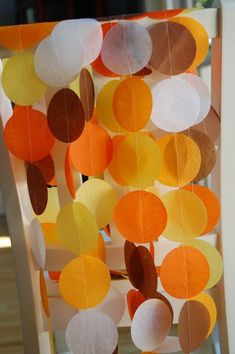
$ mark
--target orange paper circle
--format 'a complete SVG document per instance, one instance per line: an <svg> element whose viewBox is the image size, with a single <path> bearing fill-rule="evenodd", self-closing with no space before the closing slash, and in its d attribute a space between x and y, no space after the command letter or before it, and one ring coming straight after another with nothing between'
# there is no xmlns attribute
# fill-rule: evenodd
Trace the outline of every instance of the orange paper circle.
<svg viewBox="0 0 235 354"><path fill-rule="evenodd" d="M120 83L115 92L113 98L113 111L116 118L120 125L126 130L135 132L140 130L144 128L148 121L150 117L152 108L152 97L151 92L148 86L142 79L138 77L133 76L127 78Z"/></svg>
<svg viewBox="0 0 235 354"><path fill-rule="evenodd" d="M85 309L96 306L104 299L108 292L110 287L110 282L111 282L109 270L105 264L97 258L89 256L82 256L72 260L66 265L61 274L59 281L59 287L61 295L67 304L79 309Z"/></svg>
<svg viewBox="0 0 235 354"><path fill-rule="evenodd" d="M159 198L153 194L148 192L139 190L139 191L130 192L120 199L114 212L114 218L117 228L124 238L132 242L145 243L155 240L164 230L166 224L167 216L166 210L163 204Z"/></svg>
<svg viewBox="0 0 235 354"><path fill-rule="evenodd" d="M207 261L203 254L194 247L186 246L181 246L168 253L164 260L163 260L160 272L160 277L163 288L172 296L176 298L181 298L183 299L190 298L198 294L203 290L207 283L209 278L210 273L210 269Z"/></svg>
<svg viewBox="0 0 235 354"><path fill-rule="evenodd" d="M125 137L121 135L117 135L112 138L113 146L113 154L112 159L108 167L108 170L111 176L114 180L117 183L122 186L128 185L127 184L124 180L120 174L118 167L117 158L117 152L120 144L123 140L124 138Z"/></svg>
<svg viewBox="0 0 235 354"><path fill-rule="evenodd" d="M86 122L83 132L79 138L75 142L71 143L70 148L70 152L71 160L76 169L80 172L87 176L99 176L105 169L109 164L112 158L113 149L112 145L112 141L109 135L104 128L101 127L97 124L90 122Z"/></svg>
<svg viewBox="0 0 235 354"><path fill-rule="evenodd" d="M45 280L44 275L44 273L42 269L40 269L39 276L39 281L40 289L41 299L43 307L44 310L47 316L50 317L50 313L48 299L47 293Z"/></svg>

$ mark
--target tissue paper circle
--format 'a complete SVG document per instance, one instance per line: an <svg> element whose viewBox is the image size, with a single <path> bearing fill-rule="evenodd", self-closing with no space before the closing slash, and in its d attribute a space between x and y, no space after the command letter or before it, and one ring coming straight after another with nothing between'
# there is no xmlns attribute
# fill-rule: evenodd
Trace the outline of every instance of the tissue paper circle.
<svg viewBox="0 0 235 354"><path fill-rule="evenodd" d="M98 238L98 240L96 248L89 253L88 255L95 257L99 259L105 263L106 263L106 255L105 242L103 237L101 233L99 233Z"/></svg>
<svg viewBox="0 0 235 354"><path fill-rule="evenodd" d="M220 119L213 107L211 106L208 114L204 121L200 123L193 126L194 129L201 131L206 134L213 143L216 141L220 133Z"/></svg>
<svg viewBox="0 0 235 354"><path fill-rule="evenodd" d="M130 185L140 188L145 188L152 184L158 175L159 174L162 162L162 157L161 150L153 139L147 135L143 133L133 133L124 138L119 145L116 154L116 159L119 172L124 181Z"/></svg>
<svg viewBox="0 0 235 354"><path fill-rule="evenodd" d="M133 286L139 290L144 296L147 299L155 297L156 292L157 288L157 274L155 265L151 255L149 251L146 247L142 246L138 246L132 251L130 255L128 267L127 267L129 279Z"/></svg>
<svg viewBox="0 0 235 354"><path fill-rule="evenodd" d="M209 330L210 324L210 320L209 313L206 307L201 303L197 301L187 301L183 306L180 313L179 320L178 330L178 334L180 345L184 353L190 353L197 349L201 344L206 337Z"/></svg>
<svg viewBox="0 0 235 354"><path fill-rule="evenodd" d="M56 245L59 246L60 244L60 243L57 237L56 230L56 224L54 223L42 223L41 226L45 242L46 246Z"/></svg>
<svg viewBox="0 0 235 354"><path fill-rule="evenodd" d="M109 183L105 181L100 179L95 178L87 181L81 185L77 191L76 196L77 201L84 204L90 211L94 215L99 229L100 229L108 224L112 221L114 209L116 205L117 199L116 191L112 187Z"/></svg>
<svg viewBox="0 0 235 354"><path fill-rule="evenodd" d="M48 199L47 186L46 182L41 172L37 167L32 164L28 164L27 169L27 185L30 199L32 207L36 215L39 215L43 213L46 208Z"/></svg>
<svg viewBox="0 0 235 354"><path fill-rule="evenodd" d="M207 337L211 334L214 328L217 318L217 310L216 305L213 299L208 293L203 292L191 299L199 302L203 304L207 309L209 313L210 319L210 326L207 335Z"/></svg>
<svg viewBox="0 0 235 354"><path fill-rule="evenodd" d="M219 219L220 215L220 203L216 195L208 188L204 186L193 184L194 185L190 185L183 187L183 189L191 191L197 195L203 202L206 208L207 212L207 223L205 228L202 232L201 235L206 234L214 229Z"/></svg>
<svg viewBox="0 0 235 354"><path fill-rule="evenodd" d="M135 249L136 247L134 243L127 240L126 239L124 246L124 256L126 268L127 273L129 273L129 269L130 259L132 253Z"/></svg>
<svg viewBox="0 0 235 354"><path fill-rule="evenodd" d="M197 92L200 99L200 110L199 115L196 122L197 124L203 121L208 114L210 109L210 104L211 102L209 89L208 88L201 78L196 75L188 73L187 73L180 76L182 78L187 82L194 87Z"/></svg>
<svg viewBox="0 0 235 354"><path fill-rule="evenodd" d="M123 295L119 290L112 286L111 286L109 291L107 295L103 301L93 309L100 312L101 312L108 316L110 318L111 318L115 325L119 325L118 324L121 320L124 314L125 308L125 299Z"/></svg>
<svg viewBox="0 0 235 354"><path fill-rule="evenodd" d="M113 111L116 118L119 124L126 130L135 132L140 130L144 128L148 121L150 117L152 109L152 97L151 92L147 84L140 78L133 76L127 78L120 82L114 93L113 98Z"/></svg>
<svg viewBox="0 0 235 354"><path fill-rule="evenodd" d="M201 165L199 170L197 174L193 180L197 182L206 178L211 172L216 162L216 153L214 144L211 141L206 134L195 129L190 129L185 132L186 136L187 135L196 142L196 143L200 150L201 156Z"/></svg>
<svg viewBox="0 0 235 354"><path fill-rule="evenodd" d="M80 71L83 65L83 50L74 36L70 36L67 32L59 33L60 34L53 33L39 44L36 50L34 60L35 70L40 79L44 82L51 86L58 87L64 87L73 81Z"/></svg>
<svg viewBox="0 0 235 354"><path fill-rule="evenodd" d="M108 82L102 87L102 88L99 93L96 102L96 107L97 113L99 120L103 126L113 132L117 132L120 133L124 131L124 130L119 124L114 115L113 110L113 97L116 90L121 81L117 80L112 80Z"/></svg>
<svg viewBox="0 0 235 354"><path fill-rule="evenodd" d="M132 242L143 243L151 242L156 239L161 235L165 228L167 219L167 214L164 205L158 197L151 193L140 190L128 193L119 200L114 212L114 218L117 228L124 238Z"/></svg>
<svg viewBox="0 0 235 354"><path fill-rule="evenodd" d="M197 249L193 247L189 246L181 246L174 249L166 255L162 263L160 272L160 276L161 282L163 287L167 293L176 298L185 299L190 298L194 296L199 294L205 287L208 282L210 273L210 269L207 260L203 254Z"/></svg>
<svg viewBox="0 0 235 354"><path fill-rule="evenodd" d="M92 117L94 109L94 101L95 97L94 84L91 75L88 70L85 68L81 71L79 79L80 97L84 111L86 121L89 121Z"/></svg>
<svg viewBox="0 0 235 354"><path fill-rule="evenodd" d="M31 246L33 254L39 266L39 267L43 269L45 265L45 242L42 227L40 223L37 218L34 218L31 223L30 226L30 232Z"/></svg>
<svg viewBox="0 0 235 354"><path fill-rule="evenodd" d="M83 66L89 65L91 63L97 58L101 50L103 38L103 34L102 30L101 25L97 20L89 18L84 18L86 19L67 20L59 22L53 29L53 33L61 37L65 34L68 36L68 40L71 47L74 45L78 46L82 49L80 49L84 56L83 61Z"/></svg>
<svg viewBox="0 0 235 354"><path fill-rule="evenodd" d="M96 306L104 300L110 288L110 282L111 282L109 270L105 264L97 258L89 256L80 256L79 258L75 258L67 264L61 273L59 281L59 287L61 295L65 301L72 306L79 309L85 309Z"/></svg>
<svg viewBox="0 0 235 354"><path fill-rule="evenodd" d="M138 72L148 64L152 53L152 46L151 39L145 27L137 23L125 21L127 22L121 22L110 28L104 39L101 53L101 57L104 64L108 69L115 73L122 75L129 75Z"/></svg>
<svg viewBox="0 0 235 354"><path fill-rule="evenodd" d="M194 19L187 17L180 16L178 17L172 18L171 21L176 22L186 27L191 33L196 42L196 52L195 57L192 64L190 68L195 68L201 64L203 62L207 55L209 48L209 40L207 30L201 25L202 24Z"/></svg>
<svg viewBox="0 0 235 354"><path fill-rule="evenodd" d="M112 158L113 147L112 146L112 141L109 135L106 130L97 124L91 122L87 122L81 135L76 141L71 144L70 148L71 160L76 169L80 172L87 176L99 176L105 169L109 164Z"/></svg>
<svg viewBox="0 0 235 354"><path fill-rule="evenodd" d="M117 345L118 341L118 334L116 326L110 318L104 314L93 310L86 310L88 311L81 312L74 316L70 321L66 329L66 342L70 351L74 354L102 354L109 354L113 353Z"/></svg>
<svg viewBox="0 0 235 354"><path fill-rule="evenodd" d="M41 298L42 303L45 313L49 318L50 316L50 312L48 300L46 285L45 280L44 273L42 269L40 269L39 276L39 282Z"/></svg>
<svg viewBox="0 0 235 354"><path fill-rule="evenodd" d="M135 313L138 308L145 300L144 296L138 291L134 289L132 289L128 291L127 296L127 302L129 315L131 320L133 319Z"/></svg>
<svg viewBox="0 0 235 354"><path fill-rule="evenodd" d="M200 235L205 228L207 223L207 212L205 207L201 199L195 194L189 191L180 189L171 191L165 194L161 198L164 204L167 211L167 222L166 227L164 231L164 236L170 240L178 242L183 242L188 241Z"/></svg>
<svg viewBox="0 0 235 354"><path fill-rule="evenodd" d="M53 135L59 140L63 142L68 143L74 141L81 135L84 128L85 118L83 107L81 102L79 98L73 90L66 88L60 90L54 95L49 104L48 109L47 118L48 116L48 125Z"/></svg>
<svg viewBox="0 0 235 354"><path fill-rule="evenodd" d="M167 298L160 293L158 292L156 292L155 296L153 297L162 301L167 305L169 310L171 314L172 322L173 322L174 315L173 308L171 304Z"/></svg>
<svg viewBox="0 0 235 354"><path fill-rule="evenodd" d="M28 106L39 101L45 92L46 86L39 78L36 74L34 67L34 56L30 53L23 52L14 56L7 60L3 68L1 81L3 90L8 98L15 103L24 106Z"/></svg>
<svg viewBox="0 0 235 354"><path fill-rule="evenodd" d="M49 154L42 159L34 162L34 165L36 165L42 173L46 182L49 183L54 178L55 174L54 162L50 154Z"/></svg>
<svg viewBox="0 0 235 354"><path fill-rule="evenodd" d="M154 124L161 129L170 132L178 132L187 129L193 125L194 125L198 118L200 110L200 101L198 93L193 86L181 78L175 77L171 77L171 78L163 80L154 85L152 89L153 102L153 106L151 118Z"/></svg>
<svg viewBox="0 0 235 354"><path fill-rule="evenodd" d="M49 154L53 147L55 140L48 127L46 117L43 113L40 112L27 107L24 108L26 110L15 113L8 121L5 127L4 132L4 139L8 149L14 155L18 158L27 161L31 161L31 162L39 160L43 158Z"/></svg>
<svg viewBox="0 0 235 354"><path fill-rule="evenodd" d="M183 186L186 184L191 182L199 172L201 165L201 154L199 148L194 140L182 134L177 133L176 135L170 134L165 135L157 141L157 143L161 150L163 155L163 160L162 167L158 176L156 177L158 181L165 185L174 186Z"/></svg>
<svg viewBox="0 0 235 354"><path fill-rule="evenodd" d="M91 251L96 247L98 240L98 229L95 218L88 208L84 204L75 202L77 203L69 203L64 206L60 211L57 217L56 224L57 235L62 245L69 251L78 255L82 255L87 253Z"/></svg>
<svg viewBox="0 0 235 354"><path fill-rule="evenodd" d="M164 340L167 336L170 330L171 326L171 315L169 310L165 303L160 300L156 299L150 299L141 304L136 311L132 321L131 328L131 335L133 342L138 348L142 350L149 351L153 350L159 346Z"/></svg>
<svg viewBox="0 0 235 354"><path fill-rule="evenodd" d="M197 239L190 242L188 242L185 244L193 247L199 250L205 257L206 258L209 265L210 270L210 274L209 279L205 287L205 289L209 289L216 285L218 283L222 276L223 272L223 263L222 258L220 254L216 248L207 242L202 240L197 240Z"/></svg>
<svg viewBox="0 0 235 354"><path fill-rule="evenodd" d="M110 77L114 77L119 76L104 66L101 56L101 54L99 54L99 56L97 58L91 65L93 69L94 70L100 74L104 76ZM111 21L113 22L108 22L104 23L101 25L103 33L103 37L105 37L106 34L111 28L117 24L118 23Z"/></svg>
<svg viewBox="0 0 235 354"><path fill-rule="evenodd" d="M152 50L152 56L150 61L150 65L155 69L161 73L167 75L177 75L186 71L192 64L195 58L196 52L196 43L190 31L184 26L180 24L168 21L167 21L156 24L152 27L149 32L152 40L153 49Z"/></svg>
<svg viewBox="0 0 235 354"><path fill-rule="evenodd" d="M121 135L117 135L112 138L113 146L113 154L112 159L108 167L108 170L111 176L116 183L122 186L128 185L127 184L123 179L120 174L118 166L117 157L117 152L120 144L123 140L124 138L125 137Z"/></svg>

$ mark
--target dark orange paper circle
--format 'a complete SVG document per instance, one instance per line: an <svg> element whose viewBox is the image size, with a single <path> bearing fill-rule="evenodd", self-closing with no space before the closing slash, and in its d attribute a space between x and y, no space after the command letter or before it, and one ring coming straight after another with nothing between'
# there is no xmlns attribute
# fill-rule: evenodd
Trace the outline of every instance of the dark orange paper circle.
<svg viewBox="0 0 235 354"><path fill-rule="evenodd" d="M172 296L176 298L181 298L183 299L190 298L198 294L204 289L207 284L209 279L210 271L209 265L204 255L200 251L193 247L189 246L181 246L176 248L168 254L163 260L160 272L160 277L163 288Z"/></svg>
<svg viewBox="0 0 235 354"><path fill-rule="evenodd" d="M196 53L196 43L190 31L184 26L180 24L168 21L167 21L156 24L152 27L149 32L152 40L153 49L152 54L150 61L150 65L155 69L161 73L167 75L177 75L186 71L192 64L194 60Z"/></svg>
<svg viewBox="0 0 235 354"><path fill-rule="evenodd" d="M86 121L89 121L92 117L94 109L94 104L95 96L94 85L93 80L89 71L85 68L81 71L79 79L80 97L81 101L84 111Z"/></svg>
<svg viewBox="0 0 235 354"><path fill-rule="evenodd" d="M37 166L33 165L34 164L29 164L27 167L27 182L28 190L32 207L36 215L41 215L44 211L46 209L48 198L47 184L42 173Z"/></svg>
<svg viewBox="0 0 235 354"><path fill-rule="evenodd" d="M46 182L49 184L55 176L55 172L54 163L51 155L50 154L48 155L42 159L34 162L34 165L38 167L38 168L41 172Z"/></svg>
<svg viewBox="0 0 235 354"><path fill-rule="evenodd" d="M113 148L111 139L109 135L106 130L97 124L88 121L85 125L83 132L79 138L70 145L70 152L71 160L76 169L80 172L87 176L99 176L105 169L109 164L112 158Z"/></svg>
<svg viewBox="0 0 235 354"><path fill-rule="evenodd" d="M83 107L81 102L79 98L73 90L66 88L60 90L54 95L49 104L47 118L48 116L48 124L51 131L54 136L59 140L63 142L68 143L73 141L77 139L81 134L84 128L85 117Z"/></svg>
<svg viewBox="0 0 235 354"><path fill-rule="evenodd" d="M133 289L132 289L128 291L127 296L127 302L129 315L131 320L134 316L135 313L138 308L145 300L144 296L137 290Z"/></svg>
<svg viewBox="0 0 235 354"><path fill-rule="evenodd" d="M40 291L42 304L45 312L48 317L50 317L50 313L48 299L47 293L45 280L43 271L41 268L39 274L39 279Z"/></svg>
<svg viewBox="0 0 235 354"><path fill-rule="evenodd" d="M160 199L152 193L141 190L138 191L130 192L120 199L114 212L114 218L117 228L124 238L132 242L143 243L151 242L156 239L161 235L165 228L167 219L167 215L165 207Z"/></svg>

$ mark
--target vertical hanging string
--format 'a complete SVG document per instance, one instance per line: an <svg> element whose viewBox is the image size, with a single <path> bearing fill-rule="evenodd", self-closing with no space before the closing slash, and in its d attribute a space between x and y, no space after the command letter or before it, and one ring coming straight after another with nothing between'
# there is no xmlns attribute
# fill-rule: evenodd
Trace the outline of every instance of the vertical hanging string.
<svg viewBox="0 0 235 354"><path fill-rule="evenodd" d="M183 228L183 207L182 198L180 192L181 179L180 175L179 162L179 156L177 142L177 133L174 133L174 138L176 154L177 174L178 181L179 187L179 198L180 218L180 225L182 241L183 247L185 246L185 242ZM171 73L171 78L172 76L172 66L171 47L169 31L168 22L167 18L166 11L164 11L166 27L167 34L168 48L169 58ZM185 276L187 284L186 287L187 295L187 299L189 299L189 288L188 283L189 277L188 279L187 262L186 253L184 248L183 248L183 252L184 260L183 260L185 268ZM192 347L191 332L190 315L188 302L186 302L187 304L188 323L189 333L190 333L189 338L189 342L190 348Z"/></svg>

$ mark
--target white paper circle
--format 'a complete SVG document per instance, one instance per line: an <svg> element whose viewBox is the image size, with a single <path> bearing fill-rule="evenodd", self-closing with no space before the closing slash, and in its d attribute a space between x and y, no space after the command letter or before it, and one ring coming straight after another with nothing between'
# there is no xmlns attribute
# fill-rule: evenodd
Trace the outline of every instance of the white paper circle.
<svg viewBox="0 0 235 354"><path fill-rule="evenodd" d="M54 28L52 33L60 35L67 34L74 42L74 40L79 43L84 53L84 57L83 66L88 65L96 59L99 55L101 50L103 39L103 33L102 28L100 24L97 20L88 18L87 19L67 20L59 22Z"/></svg>
<svg viewBox="0 0 235 354"><path fill-rule="evenodd" d="M139 23L125 21L113 26L107 33L105 36L101 52L102 61L107 68L113 72L118 74L125 75L136 73L145 67L149 62L152 52L152 43L148 31Z"/></svg>
<svg viewBox="0 0 235 354"><path fill-rule="evenodd" d="M31 223L30 226L30 230L31 248L34 256L39 266L39 267L43 269L45 265L45 244L44 237L41 225L37 218L34 218Z"/></svg>
<svg viewBox="0 0 235 354"><path fill-rule="evenodd" d="M151 119L157 127L165 131L172 132L177 132L185 130L194 125L199 116L200 108L200 101L198 93L194 87L181 78L172 77L170 78L159 82L152 88L153 104Z"/></svg>
<svg viewBox="0 0 235 354"><path fill-rule="evenodd" d="M181 348L180 346L179 339L178 337L168 336L160 346L153 351L159 354L165 354L181 352Z"/></svg>
<svg viewBox="0 0 235 354"><path fill-rule="evenodd" d="M137 347L143 351L151 351L158 347L164 341L168 334L170 330L171 326L171 314L166 304L162 301L158 299L150 299L141 304L136 311L132 321L131 328L131 335L133 342Z"/></svg>
<svg viewBox="0 0 235 354"><path fill-rule="evenodd" d="M36 49L34 63L36 72L40 79L44 82L51 86L58 87L65 87L72 82L81 70L83 63L83 50L78 41L66 33L60 33L57 35L56 33L52 33L51 35L42 41Z"/></svg>
<svg viewBox="0 0 235 354"><path fill-rule="evenodd" d="M124 314L125 310L125 300L123 295L119 290L114 287L111 287L107 295L103 301L100 304L93 308L94 310L99 311L105 314L112 319L116 326L120 322Z"/></svg>
<svg viewBox="0 0 235 354"><path fill-rule="evenodd" d="M200 110L198 118L194 124L197 124L203 121L206 116L208 115L210 108L211 102L209 89L208 88L201 78L196 75L187 73L186 73L177 77L177 78L181 78L181 77L187 82L195 88L199 96L200 100Z"/></svg>
<svg viewBox="0 0 235 354"><path fill-rule="evenodd" d="M103 313L92 310L87 310L79 313L71 319L67 327L66 332L66 342L70 351L74 354L111 354L115 349L117 345L118 341L118 334L117 329L115 325L111 319Z"/></svg>

